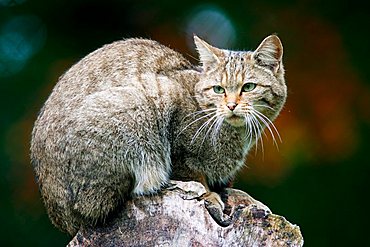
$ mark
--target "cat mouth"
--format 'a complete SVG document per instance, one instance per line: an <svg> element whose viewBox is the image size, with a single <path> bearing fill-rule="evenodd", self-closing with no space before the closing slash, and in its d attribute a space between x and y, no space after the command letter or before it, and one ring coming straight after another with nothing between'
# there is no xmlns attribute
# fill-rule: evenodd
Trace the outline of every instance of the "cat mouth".
<svg viewBox="0 0 370 247"><path fill-rule="evenodd" d="M234 114L229 117L225 119L226 122L233 126L237 127L245 125L245 122L244 117L242 117Z"/></svg>

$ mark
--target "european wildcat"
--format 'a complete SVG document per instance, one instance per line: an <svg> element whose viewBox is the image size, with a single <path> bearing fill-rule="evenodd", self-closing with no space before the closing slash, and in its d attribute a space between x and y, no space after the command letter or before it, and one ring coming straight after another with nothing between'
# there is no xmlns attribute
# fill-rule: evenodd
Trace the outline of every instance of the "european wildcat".
<svg viewBox="0 0 370 247"><path fill-rule="evenodd" d="M282 62L283 49L279 37L272 35L263 40L255 51L241 52L218 49L195 36L194 38L202 66L194 66L180 54L154 41L142 39L129 39L112 43L94 51L69 69L59 80L38 116L32 133L31 158L44 203L53 224L64 231L74 235L81 225L102 221L130 196L155 193L166 185L170 178L176 179L197 180L203 183L207 188L227 184L243 165L246 154L260 135L262 130L275 119L284 104L287 95Z"/></svg>

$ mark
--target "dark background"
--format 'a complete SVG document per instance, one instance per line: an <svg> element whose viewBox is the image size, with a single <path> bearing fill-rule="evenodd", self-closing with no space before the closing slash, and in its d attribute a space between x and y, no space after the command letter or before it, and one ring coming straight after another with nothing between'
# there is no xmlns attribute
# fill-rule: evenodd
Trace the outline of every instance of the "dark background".
<svg viewBox="0 0 370 247"><path fill-rule="evenodd" d="M263 38L272 33L277 33L283 42L287 84L289 89L288 101L276 124L283 141L277 150L270 138L264 138L264 155L260 146L257 152L250 152L247 168L238 176L235 186L247 192L270 207L273 212L284 216L291 222L299 225L305 240L305 246L362 246L368 241L370 160L369 156L370 90L369 48L370 42L368 8L363 1L257 1L173 1L132 1L94 0L52 1L0 0L0 161L0 230L2 246L65 246L71 238L52 226L42 205L29 160L30 133L37 114L61 74L74 63L87 54L107 43L124 38L139 37L152 38L181 52L194 62L197 56L191 43L193 32L220 48L251 50L255 48Z"/></svg>

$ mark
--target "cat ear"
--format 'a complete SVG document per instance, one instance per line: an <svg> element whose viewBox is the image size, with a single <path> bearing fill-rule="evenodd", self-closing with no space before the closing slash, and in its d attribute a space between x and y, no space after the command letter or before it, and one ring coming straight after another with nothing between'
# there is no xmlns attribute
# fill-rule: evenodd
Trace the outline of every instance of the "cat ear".
<svg viewBox="0 0 370 247"><path fill-rule="evenodd" d="M220 62L219 56L220 56L222 52L219 49L212 46L207 43L198 37L196 36L194 36L194 42L196 46L196 48L199 54L200 60L204 67L208 67L208 66L216 64Z"/></svg>
<svg viewBox="0 0 370 247"><path fill-rule="evenodd" d="M273 71L275 73L277 73L282 67L283 46L278 36L274 35L270 35L264 39L258 47L253 53L253 58L256 62L258 65L266 67Z"/></svg>

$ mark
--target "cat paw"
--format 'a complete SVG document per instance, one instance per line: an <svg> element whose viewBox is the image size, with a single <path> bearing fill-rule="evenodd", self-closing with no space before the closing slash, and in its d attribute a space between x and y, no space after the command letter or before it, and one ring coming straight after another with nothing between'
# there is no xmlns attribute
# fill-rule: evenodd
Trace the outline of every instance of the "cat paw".
<svg viewBox="0 0 370 247"><path fill-rule="evenodd" d="M239 218L242 213L243 210L246 206L242 204L232 208L230 215L224 213L225 208L225 204L224 203L221 199L220 195L214 192L209 192L204 194L199 198L204 200L205 206L211 216L216 222L218 224L223 227L226 227L230 225L238 218Z"/></svg>
<svg viewBox="0 0 370 247"><path fill-rule="evenodd" d="M215 192L208 192L204 194L199 198L202 199L205 201L205 205L210 207L214 207L220 209L220 211L223 211L225 209L225 205L223 201L221 199L220 195Z"/></svg>
<svg viewBox="0 0 370 247"><path fill-rule="evenodd" d="M230 225L232 221L232 219L230 216L223 213L225 206L224 202L221 199L220 195L214 192L209 192L202 195L200 199L204 199L205 206L212 218L221 226L225 227Z"/></svg>

